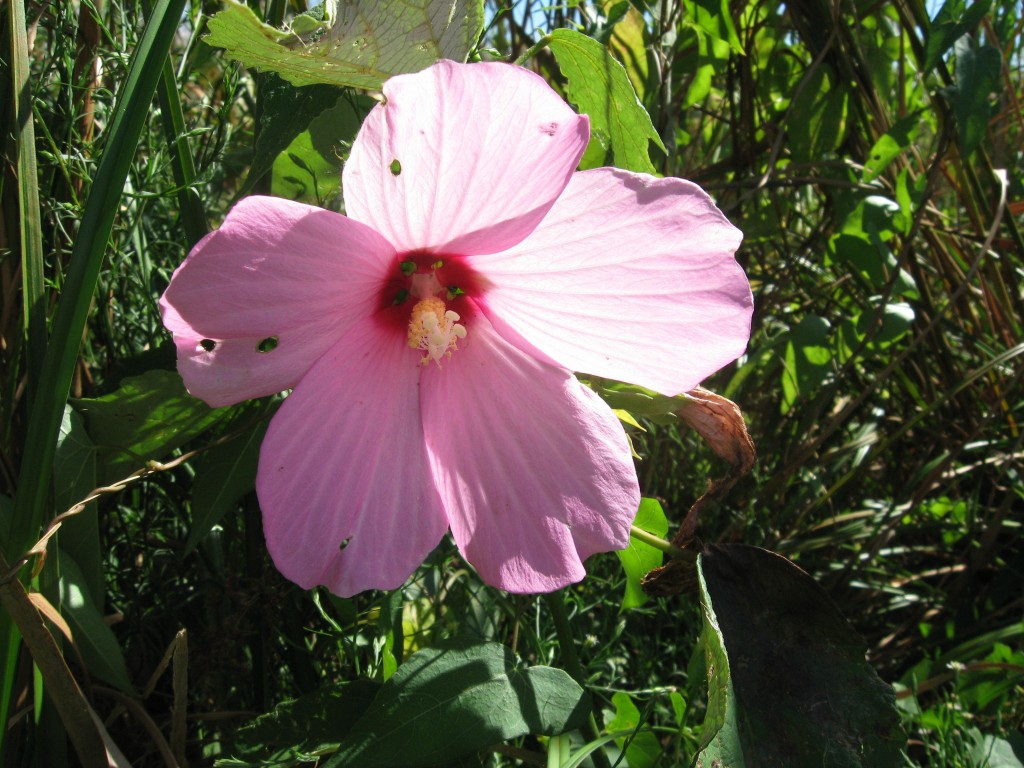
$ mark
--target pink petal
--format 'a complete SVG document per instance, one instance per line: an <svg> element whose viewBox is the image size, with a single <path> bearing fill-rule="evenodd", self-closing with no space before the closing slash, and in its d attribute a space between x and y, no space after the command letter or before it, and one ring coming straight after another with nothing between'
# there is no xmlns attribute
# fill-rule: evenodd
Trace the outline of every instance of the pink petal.
<svg viewBox="0 0 1024 768"><path fill-rule="evenodd" d="M525 69L502 63L460 64L443 60L419 73L393 77L383 86L387 103L374 108L365 120L343 170L343 187L347 213L385 235L401 251L430 250L449 254L488 253L507 248L522 240L541 220L568 181L590 138L588 119L574 113L540 77Z"/></svg>
<svg viewBox="0 0 1024 768"><path fill-rule="evenodd" d="M339 338L344 329L376 308L386 271L394 265L395 250L378 234L362 224L332 212L276 198L250 197L236 204L220 228L202 240L178 268L160 301L164 324L173 333L178 350L179 370L190 392L217 407L293 387L313 362ZM277 339L273 351L259 351L260 341Z"/></svg>
<svg viewBox="0 0 1024 768"><path fill-rule="evenodd" d="M576 174L546 218L526 240L505 252L466 260L493 284L484 299L484 309L501 333L525 349L532 348L571 370L633 383L671 396L690 389L744 352L749 335L752 300L748 281L733 255L742 237L701 189L690 182L603 168Z"/></svg>
<svg viewBox="0 0 1024 768"><path fill-rule="evenodd" d="M605 403L567 371L544 364L504 341L479 313L467 324L468 336L441 368L427 366L422 379L423 418L431 467L459 549L487 583L514 592L545 592L576 582L586 574L581 562L592 553L625 548L639 501L637 479L623 428Z"/></svg>
<svg viewBox="0 0 1024 768"><path fill-rule="evenodd" d="M335 593L346 597L370 588L391 589L400 586L442 538L448 526L428 469L419 404L420 355L406 347L404 335L370 317L350 328L345 337L315 364L274 416L262 446L256 487L262 509L267 546L280 572L306 589L322 583Z"/></svg>

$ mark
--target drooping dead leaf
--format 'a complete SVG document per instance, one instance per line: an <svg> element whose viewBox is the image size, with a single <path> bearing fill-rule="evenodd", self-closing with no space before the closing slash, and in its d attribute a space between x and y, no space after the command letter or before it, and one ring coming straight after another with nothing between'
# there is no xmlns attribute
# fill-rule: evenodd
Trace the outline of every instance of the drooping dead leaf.
<svg viewBox="0 0 1024 768"><path fill-rule="evenodd" d="M756 449L747 429L740 408L730 400L702 387L697 387L687 393L686 404L675 413L679 418L703 437L715 454L730 464L726 475L711 482L706 492L692 505L671 543L684 549L694 540L701 510L708 502L721 500L741 477L751 470L756 460ZM694 562L675 558L664 565L649 572L641 581L641 587L648 595L659 596L693 591L698 584Z"/></svg>

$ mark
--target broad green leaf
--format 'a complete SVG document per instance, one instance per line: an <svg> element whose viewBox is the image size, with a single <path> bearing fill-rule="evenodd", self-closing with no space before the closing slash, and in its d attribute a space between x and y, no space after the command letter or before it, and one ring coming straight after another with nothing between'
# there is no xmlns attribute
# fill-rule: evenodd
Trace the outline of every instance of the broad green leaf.
<svg viewBox="0 0 1024 768"><path fill-rule="evenodd" d="M626 575L626 586L621 608L626 609L637 607L645 603L649 598L641 589L640 582L644 575L653 569L663 564L663 551L632 537L627 548L616 552ZM638 528L663 538L668 532L668 522L660 503L654 498L642 498L634 523Z"/></svg>
<svg viewBox="0 0 1024 768"><path fill-rule="evenodd" d="M210 531L237 502L254 488L260 448L267 426L265 421L254 425L245 433L232 441L212 447L196 459L192 493L192 513L191 526L185 546L185 554L189 554ZM240 427L254 416L251 410L245 410L234 420L228 430L236 425Z"/></svg>
<svg viewBox="0 0 1024 768"><path fill-rule="evenodd" d="M132 693L132 686L121 648L113 632L104 620L101 609L93 600L81 570L72 557L62 550L58 550L60 576L59 584L60 598L60 611L70 627L75 644L79 650L90 673L125 692Z"/></svg>
<svg viewBox="0 0 1024 768"><path fill-rule="evenodd" d="M923 69L925 73L930 72L939 62L941 58L959 38L975 29L982 19L988 12L991 5L990 0L981 0L967 4L966 0L946 0L931 23L927 36Z"/></svg>
<svg viewBox="0 0 1024 768"><path fill-rule="evenodd" d="M989 45L975 46L971 38L963 37L955 43L956 62L955 73L955 89L953 105L957 120L961 151L964 157L970 156L986 134L992 111L990 97L1000 89L1000 73L1002 58L998 49Z"/></svg>
<svg viewBox="0 0 1024 768"><path fill-rule="evenodd" d="M399 768L434 765L525 734L554 735L579 727L589 713L589 701L583 689L562 670L542 666L528 667L516 662L509 648L495 643L472 644L458 641L449 641L413 654L391 677L324 767Z"/></svg>
<svg viewBox="0 0 1024 768"><path fill-rule="evenodd" d="M627 170L655 173L648 154L650 141L664 151L664 146L647 113L639 101L623 66L600 43L574 30L559 29L551 33L550 47L567 82L566 90L568 98L583 113L589 115L592 135L591 147L597 142L611 151L613 165ZM588 155L583 159L598 162L588 147ZM581 168L592 167L588 162L581 162Z"/></svg>
<svg viewBox="0 0 1024 768"><path fill-rule="evenodd" d="M790 409L799 397L809 395L823 382L832 370L832 354L829 344L829 336L832 328L827 320L817 315L807 315L790 332L785 352L782 379L783 396L782 409L784 413Z"/></svg>
<svg viewBox="0 0 1024 768"><path fill-rule="evenodd" d="M645 101L648 93L656 87L651 76L651 52L645 41L646 20L640 12L628 2L616 3L616 6L625 6L625 12L612 28L612 33L607 45L617 54L624 67L632 85L641 103Z"/></svg>
<svg viewBox="0 0 1024 768"><path fill-rule="evenodd" d="M226 8L209 20L210 33L204 40L208 45L224 48L229 56L250 67L275 72L296 86L326 84L376 90L392 75L420 71L441 58L464 61L483 31L484 17L482 0L339 0L335 19L318 24L308 16L301 20L305 26L282 31L262 23L247 6L235 0L226 0Z"/></svg>
<svg viewBox="0 0 1024 768"><path fill-rule="evenodd" d="M189 440L199 435L218 421L231 413L229 409L213 409L187 393L179 375L174 371L152 370L140 376L125 378L118 390L103 397L77 400L72 403L84 418L88 432L98 450L98 478L101 483L116 481L143 467L146 461L159 459Z"/></svg>
<svg viewBox="0 0 1024 768"><path fill-rule="evenodd" d="M357 679L350 682L318 690L297 699L282 702L271 712L259 717L238 731L233 747L229 751L232 757L216 760L217 768L284 768L305 763L314 763L336 750L340 741L363 714L380 688L380 684L366 679Z"/></svg>
<svg viewBox="0 0 1024 768"><path fill-rule="evenodd" d="M726 0L686 0L685 7L689 17L688 21L712 40L726 43L735 53L743 54L743 49L731 17L730 3Z"/></svg>
<svg viewBox="0 0 1024 768"><path fill-rule="evenodd" d="M1004 739L988 734L983 734L976 728L970 728L967 733L970 745L970 765L983 766L987 768L1024 768L1024 739L1019 732L1011 733L1010 739Z"/></svg>
<svg viewBox="0 0 1024 768"><path fill-rule="evenodd" d="M911 275L904 270L900 269L895 256L878 237L872 243L868 235L858 236L843 233L834 236L829 240L828 252L830 257L863 279L871 289L881 289L888 285L894 272L898 271L893 293L897 296L917 297L916 285Z"/></svg>
<svg viewBox="0 0 1024 768"><path fill-rule="evenodd" d="M86 497L97 486L96 449L91 440L81 416L68 404L65 409L59 433L54 461L54 494L56 511L59 515ZM97 507L93 502L82 511L62 523L60 538L61 549L67 552L81 568L86 586L95 604L102 604L104 597L104 579Z"/></svg>
<svg viewBox="0 0 1024 768"><path fill-rule="evenodd" d="M883 682L865 660L866 646L819 585L813 579L780 555L747 545L710 546L698 560L706 618L713 617L711 637L720 635L728 661L733 695L729 700L735 717L731 740L740 745L745 761L720 755L722 768L744 765L783 765L789 768L817 768L824 765L864 768L899 765L903 739L892 687Z"/></svg>
<svg viewBox="0 0 1024 768"><path fill-rule="evenodd" d="M701 35L697 42L697 64L693 71L693 76L688 86L682 106L687 106L703 102L711 91L713 79L715 75L725 70L729 61L729 46L725 41L713 38L707 35Z"/></svg>
<svg viewBox="0 0 1024 768"><path fill-rule="evenodd" d="M862 312L857 322L857 333L863 337L871 333L870 344L877 350L884 351L905 336L910 329L915 317L914 309L908 303L887 303L882 313L880 326L876 325L871 311Z"/></svg>
<svg viewBox="0 0 1024 768"><path fill-rule="evenodd" d="M916 115L908 115L895 123L890 129L877 140L869 153L862 176L862 181L867 182L877 178L893 161L901 153L911 146L916 139L921 119Z"/></svg>
<svg viewBox="0 0 1024 768"><path fill-rule="evenodd" d="M333 145L351 141L362 118L374 102L367 97L356 97L350 92L328 84L297 87L273 74L266 74L261 87L262 105L259 131L255 145L252 165L241 193L247 192L269 171L280 154L285 151L302 132L313 129L311 124L320 116L333 111L344 102L352 106L358 105L358 113L352 121L346 121L349 110L333 115L331 119L335 122L333 129L332 153L336 151ZM340 167L341 159L335 153L333 164Z"/></svg>
<svg viewBox="0 0 1024 768"><path fill-rule="evenodd" d="M606 724L605 729L610 732L631 731L629 735L616 738L615 741L619 748L624 749L629 768L654 768L662 756L663 751L657 737L648 729L642 729L641 713L627 693L619 691L612 696L612 703L615 708L615 717Z"/></svg>
<svg viewBox="0 0 1024 768"><path fill-rule="evenodd" d="M341 167L366 111L370 108L370 99L366 97L357 100L341 97L334 105L317 116L273 162L272 195L337 210L340 206Z"/></svg>
<svg viewBox="0 0 1024 768"><path fill-rule="evenodd" d="M701 732L700 751L695 761L696 768L745 768L744 756L738 729L738 710L729 659L722 631L704 575L698 566L698 575L703 622L702 639L708 683L708 698L707 711Z"/></svg>
<svg viewBox="0 0 1024 768"><path fill-rule="evenodd" d="M835 150L843 141L849 97L849 92L827 64L822 64L812 72L793 102L789 114L789 126L790 138L788 142L793 158L801 162L817 162Z"/></svg>

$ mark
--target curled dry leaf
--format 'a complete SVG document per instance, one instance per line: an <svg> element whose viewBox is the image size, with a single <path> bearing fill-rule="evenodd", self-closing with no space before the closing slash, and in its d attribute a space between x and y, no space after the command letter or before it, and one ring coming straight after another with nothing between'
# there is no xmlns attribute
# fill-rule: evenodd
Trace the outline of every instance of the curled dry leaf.
<svg viewBox="0 0 1024 768"><path fill-rule="evenodd" d="M730 476L736 479L747 473L752 467L756 459L756 448L747 430L740 407L728 399L701 387L697 387L687 393L688 399L683 407L677 411L677 415L704 438L715 453L730 464Z"/></svg>
<svg viewBox="0 0 1024 768"><path fill-rule="evenodd" d="M702 387L698 387L686 393L685 405L676 412L678 417L701 435L716 455L728 462L729 469L726 475L711 482L707 490L691 507L671 542L684 549L695 537L700 511L709 501L722 499L738 480L752 468L756 458L756 449L747 429L740 408L730 400ZM694 591L697 585L696 569L692 561L676 559L649 572L640 584L647 594L657 596Z"/></svg>

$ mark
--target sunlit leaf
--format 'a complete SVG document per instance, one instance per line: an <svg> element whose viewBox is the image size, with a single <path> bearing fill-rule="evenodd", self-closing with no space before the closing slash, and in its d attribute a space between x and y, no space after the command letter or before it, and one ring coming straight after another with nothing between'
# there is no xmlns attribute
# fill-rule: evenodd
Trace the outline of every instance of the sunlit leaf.
<svg viewBox="0 0 1024 768"><path fill-rule="evenodd" d="M623 610L643 605L650 598L641 590L640 581L646 573L661 565L663 561L663 552L656 548L631 536L627 549L615 551L626 574L626 585L622 605ZM665 537L668 531L668 522L660 503L654 498L642 498L634 523L639 528L660 537Z"/></svg>
<svg viewBox="0 0 1024 768"><path fill-rule="evenodd" d="M742 46L732 20L730 5L728 0L686 0L685 5L690 21L714 41L721 41L725 43L736 53L742 53Z"/></svg>
<svg viewBox="0 0 1024 768"><path fill-rule="evenodd" d="M566 91L569 99L583 113L589 115L592 134L591 145L596 141L608 146L615 166L628 170L653 173L654 169L649 157L649 142L664 150L664 146L645 109L639 101L623 66L600 43L574 30L558 29L551 34L550 46L567 81ZM585 162L580 167L589 167Z"/></svg>
<svg viewBox="0 0 1024 768"><path fill-rule="evenodd" d="M247 6L235 0L225 0L227 7L209 20L210 33L204 40L208 45L224 48L229 56L250 67L274 72L295 85L327 84L379 90L385 80L392 75L420 71L441 58L464 61L483 30L483 3L478 0L339 0L335 19L321 24L306 22L307 27L282 31L262 23Z"/></svg>
<svg viewBox="0 0 1024 768"><path fill-rule="evenodd" d="M991 0L977 0L968 4L967 0L946 0L932 21L928 31L925 50L924 71L929 72L937 65L941 58L953 45L961 37L974 29L988 12L991 5Z"/></svg>
<svg viewBox="0 0 1024 768"><path fill-rule="evenodd" d="M640 101L644 102L650 89L654 87L651 78L651 54L644 35L646 24L645 18L637 9L627 2L622 2L615 5L625 7L625 12L614 25L608 44L621 61Z"/></svg>
<svg viewBox="0 0 1024 768"><path fill-rule="evenodd" d="M311 122L321 114L330 109L350 92L335 86L317 85L298 87L272 73L267 73L261 85L261 103L260 128L257 134L251 167L242 190L242 195L248 191L270 170L279 154L286 150L298 135L309 128Z"/></svg>
<svg viewBox="0 0 1024 768"><path fill-rule="evenodd" d="M849 97L849 91L827 65L822 64L811 73L791 105L790 139L788 145L795 160L803 162L819 161L838 147L844 138Z"/></svg>
<svg viewBox="0 0 1024 768"><path fill-rule="evenodd" d="M876 178L905 150L915 141L920 123L919 117L915 115L910 115L898 121L884 134L878 139L870 151L864 167L862 181L867 182Z"/></svg>
<svg viewBox="0 0 1024 768"><path fill-rule="evenodd" d="M782 405L783 412L787 412L801 395L807 396L822 383L832 370L831 359L832 355L828 340L832 328L826 319L816 315L807 315L791 330L785 353L782 377L783 398Z"/></svg>
<svg viewBox="0 0 1024 768"><path fill-rule="evenodd" d="M629 736L620 737L615 740L620 749L625 748L626 759L630 768L654 768L662 756L663 751L657 737L650 730L642 728L641 713L627 693L619 691L612 695L612 704L615 709L615 717L605 724L608 732L633 731Z"/></svg>
<svg viewBox="0 0 1024 768"><path fill-rule="evenodd" d="M60 579L60 611L71 629L75 644L79 650L90 673L125 692L132 692L132 685L121 649L116 637L110 627L104 620L101 607L94 602L84 576L78 565L67 553L59 551Z"/></svg>

